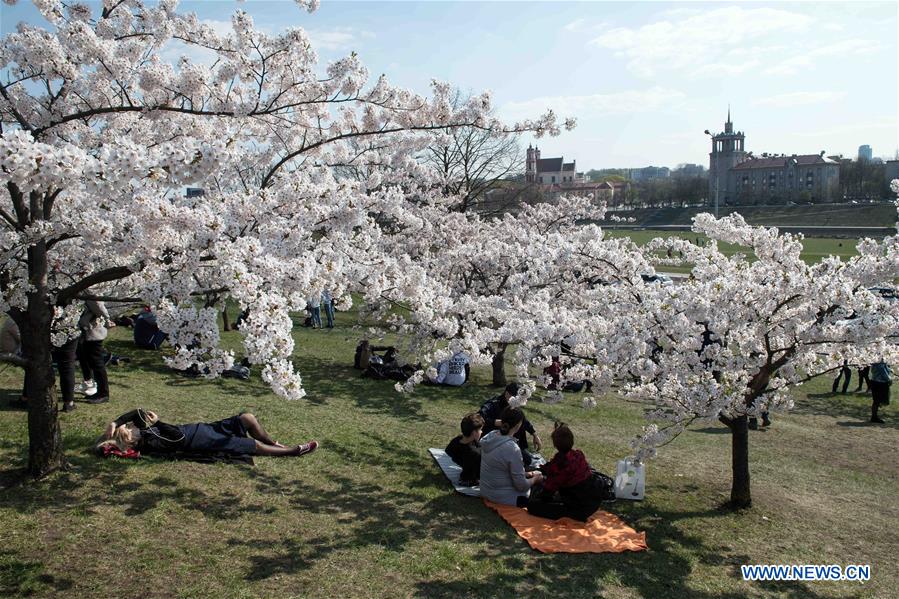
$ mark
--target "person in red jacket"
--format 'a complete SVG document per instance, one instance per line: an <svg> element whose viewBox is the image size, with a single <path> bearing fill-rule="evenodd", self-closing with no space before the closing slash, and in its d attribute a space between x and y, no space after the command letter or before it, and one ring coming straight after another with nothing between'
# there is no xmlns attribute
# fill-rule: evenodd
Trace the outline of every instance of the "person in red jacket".
<svg viewBox="0 0 899 599"><path fill-rule="evenodd" d="M582 451L573 448L574 442L573 433L566 424L556 423L551 437L557 452L550 462L540 467L544 477L542 490L532 495L527 507L529 514L550 519L567 517L585 522L599 507L603 497L594 482L593 472Z"/></svg>

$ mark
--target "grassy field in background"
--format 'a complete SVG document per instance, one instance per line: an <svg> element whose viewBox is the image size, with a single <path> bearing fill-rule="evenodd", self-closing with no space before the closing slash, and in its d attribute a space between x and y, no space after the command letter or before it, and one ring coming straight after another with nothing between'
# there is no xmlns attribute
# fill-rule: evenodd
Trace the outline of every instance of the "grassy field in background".
<svg viewBox="0 0 899 599"><path fill-rule="evenodd" d="M830 255L838 256L844 259L858 255L856 248L857 240L837 238L820 238L816 237L803 239L803 249L801 256L805 262L811 264L819 261L823 258ZM665 238L675 236L704 244L708 239L703 235L689 232L658 230L633 230L629 231L604 229L604 234L612 238L630 237L637 245L642 245L657 237ZM746 248L731 244L721 243L719 247L722 253L728 256L738 253L746 253ZM660 270L667 270L666 266Z"/></svg>
<svg viewBox="0 0 899 599"><path fill-rule="evenodd" d="M650 550L642 553L574 555L536 553L479 500L455 495L427 454L427 447L442 447L455 434L460 417L497 392L488 386L489 369L476 366L472 382L460 389L422 388L408 398L395 393L391 383L363 379L351 366L357 332L348 327L351 315L338 313L339 327L331 332L297 328L295 362L304 377L308 398L290 403L271 395L255 372L251 381L183 379L163 366L159 354L132 348L127 330L115 329L108 347L133 361L111 369L112 402L97 406L80 403L74 413L61 415L63 437L72 468L35 483L15 483L27 456L26 415L6 403L20 390L21 375L10 367L0 372L0 528L0 596L147 597L434 597L491 596L736 598L741 597L891 597L899 586L894 557L899 549L899 467L895 458L899 425L894 406L885 410L886 425L867 425L869 398L860 394L831 396L828 381L817 381L796 393L797 407L790 415L775 415L772 429L750 434L754 508L739 514L718 511L729 492L730 437L720 424L694 426L647 465L647 499L639 503L619 501L608 508L646 535ZM96 460L86 452L107 421L138 405L155 410L168 422L209 421L249 409L277 439L290 444L317 437L321 450L301 459L256 458L256 467L142 460L138 462ZM644 406L607 396L594 411L581 408L581 395L571 395L561 404L528 403L526 412L546 441L554 419L569 422L593 466L613 472L616 460L628 454L628 440L641 428ZM740 564L872 564L872 581L865 583L748 583L739 578ZM224 333L225 341L237 348L239 334Z"/></svg>
<svg viewBox="0 0 899 599"><path fill-rule="evenodd" d="M897 215L895 206L889 201L871 204L838 204L747 206L719 206L719 215L723 217L735 212L740 213L749 224L771 226L803 226L807 227L826 226L851 227L890 227L896 223ZM701 212L712 212L710 205L701 207L640 209L618 212L620 216L636 219L636 224L650 228L665 225L690 225L694 216Z"/></svg>

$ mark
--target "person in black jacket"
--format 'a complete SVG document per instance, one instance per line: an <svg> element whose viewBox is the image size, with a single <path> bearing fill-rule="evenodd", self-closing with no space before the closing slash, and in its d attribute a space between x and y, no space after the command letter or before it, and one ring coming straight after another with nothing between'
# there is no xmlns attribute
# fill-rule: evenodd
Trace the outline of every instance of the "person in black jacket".
<svg viewBox="0 0 899 599"><path fill-rule="evenodd" d="M458 465L462 467L459 479L460 485L473 486L477 485L480 477L480 471L481 455L479 441L484 424L484 420L479 413L470 413L463 418L460 424L461 434L452 439L445 449L445 453Z"/></svg>
<svg viewBox="0 0 899 599"><path fill-rule="evenodd" d="M297 446L285 446L273 440L261 426L253 414L243 413L217 422L174 425L161 422L154 412L139 408L122 415L108 424L104 432L104 440L96 447L101 452L104 445L113 444L123 451L129 448L148 453L167 454L176 453L203 454L220 453L233 455L301 456L317 450L318 442L314 440Z"/></svg>
<svg viewBox="0 0 899 599"><path fill-rule="evenodd" d="M509 401L518 394L519 388L516 383L509 383L503 393L487 401L480 407L479 412L484 421L483 436L500 427L502 413L509 405ZM522 453L522 458L526 469L531 463L533 458L529 451L528 445L527 434L532 434L536 451L539 452L542 448L542 441L533 426L526 417L515 436Z"/></svg>

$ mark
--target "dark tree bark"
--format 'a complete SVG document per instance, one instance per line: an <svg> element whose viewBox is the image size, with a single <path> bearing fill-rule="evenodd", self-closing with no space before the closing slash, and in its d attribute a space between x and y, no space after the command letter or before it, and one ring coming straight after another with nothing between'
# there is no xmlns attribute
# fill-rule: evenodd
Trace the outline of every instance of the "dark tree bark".
<svg viewBox="0 0 899 599"><path fill-rule="evenodd" d="M495 344L492 361L492 384L495 386L505 386L507 382L505 371L505 353L507 346L505 343Z"/></svg>
<svg viewBox="0 0 899 599"><path fill-rule="evenodd" d="M732 509L741 509L751 507L748 436L748 419L745 415L734 419L724 418L720 419L729 427L731 432L732 448L732 486L730 500L727 506Z"/></svg>
<svg viewBox="0 0 899 599"><path fill-rule="evenodd" d="M28 296L27 310L14 315L19 317L17 323L20 329L24 355L26 359L26 395L28 399L29 460L28 472L31 476L39 478L66 465L62 450L61 438L57 413L55 382L52 366L51 328L53 316L53 307L49 301L50 295L47 288L47 276L48 264L46 243L42 240L28 249L29 280L35 288Z"/></svg>
<svg viewBox="0 0 899 599"><path fill-rule="evenodd" d="M231 330L228 317L227 307L223 307L222 312L223 328L226 332Z"/></svg>

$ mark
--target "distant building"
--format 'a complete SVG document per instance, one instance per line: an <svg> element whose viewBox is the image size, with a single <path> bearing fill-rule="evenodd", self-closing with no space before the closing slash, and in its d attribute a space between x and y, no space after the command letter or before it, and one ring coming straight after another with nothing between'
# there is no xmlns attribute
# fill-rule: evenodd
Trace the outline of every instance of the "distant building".
<svg viewBox="0 0 899 599"><path fill-rule="evenodd" d="M899 179L899 159L894 160L887 160L885 163L885 178L888 184L895 179Z"/></svg>
<svg viewBox="0 0 899 599"><path fill-rule="evenodd" d="M674 178L698 178L706 176L706 170L703 165L695 164L683 164L671 171L670 176Z"/></svg>
<svg viewBox="0 0 899 599"><path fill-rule="evenodd" d="M724 132L712 136L713 147L710 153L709 182L709 203L714 203L717 191L719 205L739 204L784 203L794 200L817 202L827 202L833 199L839 188L839 162L824 156L825 152L809 155L764 154L760 157L755 157L745 151L745 136L743 132L734 131L729 110Z"/></svg>
<svg viewBox="0 0 899 599"><path fill-rule="evenodd" d="M873 155L872 148L868 145L860 145L858 151L858 160L872 161Z"/></svg>
<svg viewBox="0 0 899 599"><path fill-rule="evenodd" d="M564 157L541 159L539 148L528 147L526 161L526 182L547 185L559 184L564 185L572 185L585 182L584 174L576 172L576 162L564 163Z"/></svg>
<svg viewBox="0 0 899 599"><path fill-rule="evenodd" d="M569 185L553 184L543 187L543 193L550 199L555 200L562 196L592 196L596 202L603 202L609 207L626 205L632 186L630 181L617 181L589 182L585 181Z"/></svg>
<svg viewBox="0 0 899 599"><path fill-rule="evenodd" d="M667 167L661 167L649 166L641 168L631 169L630 168L629 177L632 181L639 182L643 182L660 179L667 179L670 175L670 169Z"/></svg>

